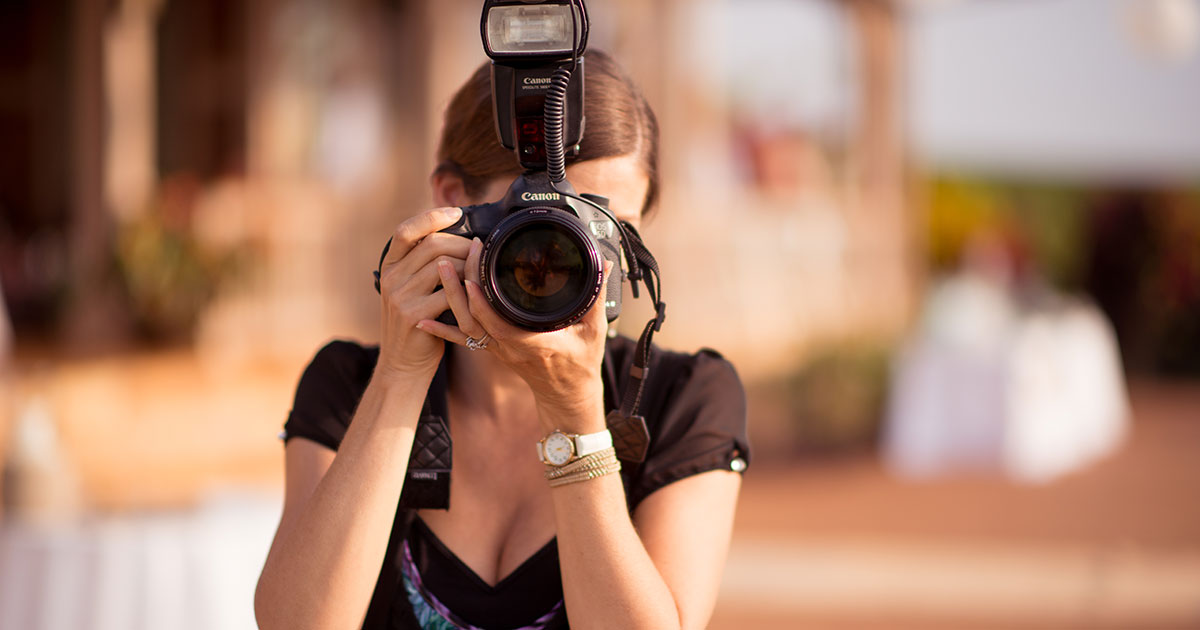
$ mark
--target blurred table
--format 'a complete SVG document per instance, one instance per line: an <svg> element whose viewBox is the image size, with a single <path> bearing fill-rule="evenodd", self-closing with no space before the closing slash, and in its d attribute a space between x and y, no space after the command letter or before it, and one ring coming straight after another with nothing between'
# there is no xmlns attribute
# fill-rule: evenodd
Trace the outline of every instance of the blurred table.
<svg viewBox="0 0 1200 630"><path fill-rule="evenodd" d="M256 626L253 613L253 592L282 508L278 497L252 494L228 494L210 499L195 509L164 512L144 512L92 517L69 524L34 526L6 522L0 529L0 628L18 630L253 630Z"/></svg>

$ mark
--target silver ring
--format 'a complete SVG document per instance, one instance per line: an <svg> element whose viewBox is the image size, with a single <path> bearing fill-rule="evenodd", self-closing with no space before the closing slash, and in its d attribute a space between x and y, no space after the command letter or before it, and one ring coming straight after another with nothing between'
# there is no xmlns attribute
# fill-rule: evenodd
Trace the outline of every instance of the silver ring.
<svg viewBox="0 0 1200 630"><path fill-rule="evenodd" d="M471 350L475 350L486 349L490 340L490 335L486 333L481 338L477 340L472 337L468 336L465 342L466 347Z"/></svg>

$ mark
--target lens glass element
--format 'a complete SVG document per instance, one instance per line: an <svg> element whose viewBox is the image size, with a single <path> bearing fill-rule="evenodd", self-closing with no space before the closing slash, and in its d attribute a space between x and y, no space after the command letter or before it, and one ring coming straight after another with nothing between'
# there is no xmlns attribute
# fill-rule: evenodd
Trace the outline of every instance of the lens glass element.
<svg viewBox="0 0 1200 630"><path fill-rule="evenodd" d="M585 270L585 254L574 238L561 227L552 223L537 222L518 229L501 245L496 257L495 272L498 289L513 306L535 315L548 315L569 307L587 293L586 281L589 277Z"/></svg>
<svg viewBox="0 0 1200 630"><path fill-rule="evenodd" d="M573 17L570 4L545 4L530 6L499 6L490 8L487 18L487 45L493 54L569 54L573 49Z"/></svg>

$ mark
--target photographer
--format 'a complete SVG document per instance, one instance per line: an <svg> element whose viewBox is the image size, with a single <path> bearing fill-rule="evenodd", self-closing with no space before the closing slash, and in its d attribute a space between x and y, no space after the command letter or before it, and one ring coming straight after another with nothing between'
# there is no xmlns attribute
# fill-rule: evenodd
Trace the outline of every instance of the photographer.
<svg viewBox="0 0 1200 630"><path fill-rule="evenodd" d="M441 232L463 221L463 207L501 198L522 170L512 152L497 142L489 69L486 63L455 93L447 112L431 182L435 203L444 207L421 213L399 225L380 267L381 338L379 347L335 340L317 353L303 375L286 425L286 494L283 515L257 588L255 610L261 628L702 628L708 623L720 586L741 474L748 460L744 393L732 366L711 350L689 355L653 349L647 370L632 369L645 388L638 399L650 441L641 458L623 456L618 464L605 418L622 403L634 380L630 375L636 342L623 337L609 337L604 298L598 299L573 323L545 333L518 327L497 312L480 284L483 240ZM586 129L566 178L580 192L606 196L613 214L635 226L653 208L658 192L658 130L652 110L610 57L592 50L580 67L587 84ZM452 443L452 478L447 470L416 467ZM605 261L603 282L620 283L622 270ZM448 439L437 439L436 428L448 426ZM560 460L558 447L576 452ZM452 311L454 324L438 316Z"/></svg>

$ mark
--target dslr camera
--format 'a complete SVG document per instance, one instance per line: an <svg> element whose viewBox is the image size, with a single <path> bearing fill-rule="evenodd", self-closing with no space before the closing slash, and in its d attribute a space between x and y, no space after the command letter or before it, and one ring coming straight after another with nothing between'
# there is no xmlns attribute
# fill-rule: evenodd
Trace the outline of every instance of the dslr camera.
<svg viewBox="0 0 1200 630"><path fill-rule="evenodd" d="M483 241L479 273L482 289L494 310L513 325L537 332L561 329L579 320L603 296L608 321L614 321L620 314L621 282L603 283L604 260L613 261L613 273L625 280L621 264L622 246L633 227L616 220L603 196L577 193L565 177L565 160L577 154L584 127L583 69L589 21L582 0L485 0L480 29L485 50L492 61L492 96L497 133L501 145L513 151L523 170L500 201L463 207L461 220L442 231ZM453 314L447 311L438 320L453 324ZM624 252L629 263L636 266L636 253ZM380 272L375 272L377 291Z"/></svg>
<svg viewBox="0 0 1200 630"><path fill-rule="evenodd" d="M565 177L565 158L574 153L583 134L583 69L588 27L586 11L581 1L487 0L482 11L481 30L484 49L492 60L492 97L499 143L513 152L525 172L514 181L503 198L494 202L464 207L461 220L443 231L468 238L479 237L483 243L479 274L484 293L493 309L512 324L533 331L551 331L571 325L591 308L604 290L603 272L604 260L612 260L614 272L619 274L621 247L616 223L607 212L607 199L594 195L578 196ZM620 313L621 282L613 282L603 297L609 322Z"/></svg>
<svg viewBox="0 0 1200 630"><path fill-rule="evenodd" d="M464 207L459 222L442 231L470 238L479 236L483 243L480 264L481 287L494 310L514 325L533 331L551 331L571 325L590 309L603 291L603 260L613 261L613 274L620 273L620 244L614 222L600 210L565 195L561 191L574 192L565 181L552 188L546 172L524 173L514 181L503 198L495 202ZM614 321L620 314L621 282L610 282L604 296L607 320ZM607 199L594 195L583 196L599 206L607 207Z"/></svg>

